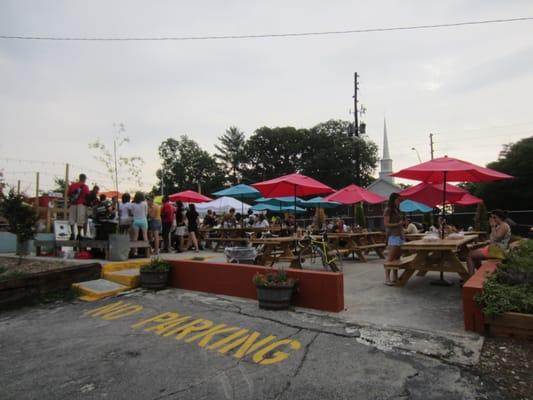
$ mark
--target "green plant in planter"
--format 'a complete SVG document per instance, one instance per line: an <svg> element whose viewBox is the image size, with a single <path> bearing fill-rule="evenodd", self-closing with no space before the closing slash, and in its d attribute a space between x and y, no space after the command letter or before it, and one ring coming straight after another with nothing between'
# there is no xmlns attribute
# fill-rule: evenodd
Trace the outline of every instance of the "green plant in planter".
<svg viewBox="0 0 533 400"><path fill-rule="evenodd" d="M8 231L16 235L17 241L17 253L20 257L19 264L22 260L22 256L27 255L22 251L22 244L34 238L35 234L35 227L38 220L38 216L34 208L24 202L24 198L21 194L16 194L12 188L7 196L0 201L0 215L4 217L8 222Z"/></svg>
<svg viewBox="0 0 533 400"><path fill-rule="evenodd" d="M288 277L284 270L273 270L263 273L259 273L255 274L252 281L256 287L296 287L298 283L298 280L294 278Z"/></svg>
<svg viewBox="0 0 533 400"><path fill-rule="evenodd" d="M157 257L153 257L148 264L141 266L140 271L140 283L143 288L150 289L164 289L167 285L169 273L171 267L168 262Z"/></svg>
<svg viewBox="0 0 533 400"><path fill-rule="evenodd" d="M143 272L149 271L160 272L168 272L170 269L170 264L166 261L158 257L155 257L151 259L152 260L148 264L141 266L140 271Z"/></svg>
<svg viewBox="0 0 533 400"><path fill-rule="evenodd" d="M533 240L523 240L518 248L512 250L493 273L485 280L482 294L476 297L476 302L483 308L483 312L489 316L493 316L501 314L505 312L516 312L520 313L533 314Z"/></svg>

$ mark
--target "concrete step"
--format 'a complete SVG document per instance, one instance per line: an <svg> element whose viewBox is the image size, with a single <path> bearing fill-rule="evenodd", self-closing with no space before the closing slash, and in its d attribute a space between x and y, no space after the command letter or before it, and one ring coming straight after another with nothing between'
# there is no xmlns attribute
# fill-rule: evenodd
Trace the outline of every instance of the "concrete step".
<svg viewBox="0 0 533 400"><path fill-rule="evenodd" d="M103 271L103 278L110 281L126 286L132 289L139 287L140 283L140 268L139 267L135 268L131 268L112 271Z"/></svg>
<svg viewBox="0 0 533 400"><path fill-rule="evenodd" d="M72 286L78 290L80 294L80 300L89 301L93 301L112 296L118 293L129 290L131 289L129 287L118 283L103 279L97 279L97 280L75 283Z"/></svg>

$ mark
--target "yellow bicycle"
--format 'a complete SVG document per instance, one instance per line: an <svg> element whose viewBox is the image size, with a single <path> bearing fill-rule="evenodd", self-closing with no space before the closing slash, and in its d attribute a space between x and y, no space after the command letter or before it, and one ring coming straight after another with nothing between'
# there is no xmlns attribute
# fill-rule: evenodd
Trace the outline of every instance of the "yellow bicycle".
<svg viewBox="0 0 533 400"><path fill-rule="evenodd" d="M321 260L322 266L326 271L337 272L342 272L342 256L338 250L329 246L327 242L327 233L323 233L320 240L314 239L308 232L304 237L298 241L298 262L302 269L304 264L307 260L314 264L318 258Z"/></svg>

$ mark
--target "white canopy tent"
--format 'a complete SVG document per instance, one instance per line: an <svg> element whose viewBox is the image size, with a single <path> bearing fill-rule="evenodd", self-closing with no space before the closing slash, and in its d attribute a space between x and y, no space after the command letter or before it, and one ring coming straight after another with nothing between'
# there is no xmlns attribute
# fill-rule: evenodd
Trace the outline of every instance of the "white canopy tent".
<svg viewBox="0 0 533 400"><path fill-rule="evenodd" d="M206 214L209 209L219 214L227 213L232 207L239 213L243 211L246 213L251 206L236 199L229 197L221 197L217 199L210 202L196 204L196 209L198 213L202 216Z"/></svg>

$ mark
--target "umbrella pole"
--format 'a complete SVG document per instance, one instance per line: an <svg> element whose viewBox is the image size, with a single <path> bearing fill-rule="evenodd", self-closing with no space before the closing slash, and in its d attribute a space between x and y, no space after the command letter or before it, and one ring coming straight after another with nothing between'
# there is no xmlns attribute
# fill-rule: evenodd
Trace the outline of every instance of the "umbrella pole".
<svg viewBox="0 0 533 400"><path fill-rule="evenodd" d="M296 216L296 185L294 185L294 225L294 231L296 234L297 229Z"/></svg>
<svg viewBox="0 0 533 400"><path fill-rule="evenodd" d="M442 211L441 215L442 219L442 223L440 227L439 227L441 239L444 239L445 227L444 228L445 222L444 223L445 219L446 212L445 214L446 194L446 187L447 173L448 172L444 171L443 188L443 196ZM442 270L440 273L440 279L435 281L431 282L432 285L443 286L450 286L453 284L452 283L444 279L444 276Z"/></svg>

